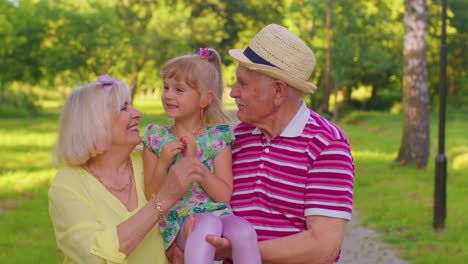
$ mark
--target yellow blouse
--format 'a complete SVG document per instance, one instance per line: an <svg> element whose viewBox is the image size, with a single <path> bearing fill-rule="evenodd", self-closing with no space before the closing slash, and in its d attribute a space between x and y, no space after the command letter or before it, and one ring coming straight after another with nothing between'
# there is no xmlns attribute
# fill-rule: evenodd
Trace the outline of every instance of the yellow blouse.
<svg viewBox="0 0 468 264"><path fill-rule="evenodd" d="M131 212L96 179L80 167L65 167L59 170L49 190L49 211L55 233L57 245L65 256L64 263L84 263L88 264L97 263L144 263L167 264L162 237L156 224L129 256L119 251L119 242L117 234L117 226L140 210L147 202L143 192L144 185L142 155L141 151L136 150L131 155L134 171L136 188L138 199L138 207Z"/></svg>

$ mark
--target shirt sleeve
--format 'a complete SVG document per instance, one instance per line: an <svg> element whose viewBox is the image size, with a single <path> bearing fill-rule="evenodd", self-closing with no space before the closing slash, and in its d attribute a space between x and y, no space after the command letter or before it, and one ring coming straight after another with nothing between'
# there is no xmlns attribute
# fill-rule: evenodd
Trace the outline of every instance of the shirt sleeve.
<svg viewBox="0 0 468 264"><path fill-rule="evenodd" d="M117 228L115 225L103 223L99 219L93 207L87 199L84 194L77 192L77 185L70 189L70 185L63 183L56 183L55 180L48 192L49 200L49 212L53 225L56 237L57 245L67 258L71 258L75 263L86 263L90 264L99 263L127 263L127 256L123 253L119 251L119 240L117 234Z"/></svg>
<svg viewBox="0 0 468 264"><path fill-rule="evenodd" d="M355 172L353 158L350 150L349 143L345 140L336 140L329 143L315 159L309 169L305 197L305 216L316 215L320 215L350 220L352 211L353 199L354 177Z"/></svg>
<svg viewBox="0 0 468 264"><path fill-rule="evenodd" d="M214 147L216 153L218 153L227 146L231 146L235 137L232 128L228 125L224 124L213 127L210 137L215 141L213 144L213 149Z"/></svg>
<svg viewBox="0 0 468 264"><path fill-rule="evenodd" d="M145 129L142 137L142 141L143 145L147 147L150 151L159 156L161 151L163 137L168 134L168 130L161 126L153 124L149 124Z"/></svg>

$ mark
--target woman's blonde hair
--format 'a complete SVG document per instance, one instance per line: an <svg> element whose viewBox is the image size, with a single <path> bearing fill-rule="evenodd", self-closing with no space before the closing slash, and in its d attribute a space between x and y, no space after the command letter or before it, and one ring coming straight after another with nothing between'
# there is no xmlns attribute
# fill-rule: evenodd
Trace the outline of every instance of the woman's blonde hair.
<svg viewBox="0 0 468 264"><path fill-rule="evenodd" d="M96 155L104 153L108 148L112 141L111 129L112 115L119 112L126 102L130 104L131 98L130 90L126 83L122 81L117 81L112 89L107 92L104 88L103 84L99 82L92 82L76 88L67 98L60 117L57 142L54 153L54 164L79 165L83 164Z"/></svg>
<svg viewBox="0 0 468 264"><path fill-rule="evenodd" d="M213 48L203 49L208 53L206 57L199 54L199 53L180 56L174 58L165 63L161 71L162 80L171 79L185 83L200 94L202 98L207 95L208 90L214 94L211 102L204 110L203 120L205 124L210 125L223 124L231 122L228 116L223 112L222 107L223 83L221 67L221 59L219 53Z"/></svg>

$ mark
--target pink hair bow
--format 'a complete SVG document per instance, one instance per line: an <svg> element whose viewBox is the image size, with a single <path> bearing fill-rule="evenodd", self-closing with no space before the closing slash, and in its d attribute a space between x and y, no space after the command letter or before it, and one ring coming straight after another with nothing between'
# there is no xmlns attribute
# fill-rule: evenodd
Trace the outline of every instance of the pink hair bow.
<svg viewBox="0 0 468 264"><path fill-rule="evenodd" d="M199 56L203 59L208 59L210 53L208 49L204 48L200 48L199 51Z"/></svg>
<svg viewBox="0 0 468 264"><path fill-rule="evenodd" d="M106 74L104 75L102 75L98 76L97 81L101 83L103 86L103 88L107 95L108 94L109 94L113 87L116 85L117 81L117 80L113 78Z"/></svg>

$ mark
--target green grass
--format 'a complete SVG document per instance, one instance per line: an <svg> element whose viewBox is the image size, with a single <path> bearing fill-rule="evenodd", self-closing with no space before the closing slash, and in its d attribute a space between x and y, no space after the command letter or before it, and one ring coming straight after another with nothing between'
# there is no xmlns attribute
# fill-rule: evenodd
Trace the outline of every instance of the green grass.
<svg viewBox="0 0 468 264"><path fill-rule="evenodd" d="M468 153L468 138L466 134L468 127L468 119L462 120L452 119L447 123L446 138L446 151L448 159L447 208L448 212L445 231L435 233L432 228L433 210L434 176L435 178L434 159L437 148L437 121L435 117L431 121L431 153L428 167L422 171L411 166L403 167L395 162L401 138L402 128L402 116L385 113L355 112L340 123L350 140L356 164L355 193L355 207L361 212L360 217L363 223L382 232L384 240L398 247L402 257L412 260L414 264L423 263L462 263L468 259L468 248L464 233L468 232L468 227L465 189L468 184L468 163L460 165L458 169L454 169L457 160Z"/></svg>
<svg viewBox="0 0 468 264"><path fill-rule="evenodd" d="M340 123L350 139L356 163L355 196L355 208L360 211L360 218L365 224L382 232L384 240L398 248L402 257L409 259L414 263L463 263L468 257L468 246L464 234L468 232L468 207L463 203L466 201L465 190L468 183L468 165L465 161L468 154L468 119L459 114L447 122L448 186L448 213L445 231L436 233L432 230L434 175L434 158L437 145L437 125L435 117L431 124L431 154L428 168L421 171L410 166L402 167L394 162L398 150L401 137L402 116L385 113L365 112L354 112L344 119ZM0 263L60 263L63 258L56 247L52 227L48 216L47 199L47 191L57 169L50 164L51 151L54 144L60 104L52 103L46 107L47 112L38 117L0 118L0 233ZM150 122L167 123L159 98L144 97L135 99L136 107L144 113L140 127L141 129ZM232 101L227 105L232 107Z"/></svg>

